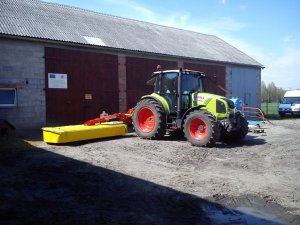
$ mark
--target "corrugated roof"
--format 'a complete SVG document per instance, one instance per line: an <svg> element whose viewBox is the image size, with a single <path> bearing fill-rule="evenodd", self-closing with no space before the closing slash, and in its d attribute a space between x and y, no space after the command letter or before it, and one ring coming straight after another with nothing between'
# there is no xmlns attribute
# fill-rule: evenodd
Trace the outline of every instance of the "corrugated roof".
<svg viewBox="0 0 300 225"><path fill-rule="evenodd" d="M216 36L199 33L140 21L118 17L73 7L63 5L32 0L0 0L0 34L19 36L42 39L91 45L145 52L213 61L237 64L251 65L261 67L263 66L255 60Z"/></svg>

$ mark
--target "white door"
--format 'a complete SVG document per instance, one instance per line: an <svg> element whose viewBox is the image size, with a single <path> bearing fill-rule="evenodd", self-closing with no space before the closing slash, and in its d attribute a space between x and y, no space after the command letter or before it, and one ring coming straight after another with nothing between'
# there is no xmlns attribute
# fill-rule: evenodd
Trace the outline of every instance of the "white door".
<svg viewBox="0 0 300 225"><path fill-rule="evenodd" d="M244 103L246 105L253 107L259 107L260 103L260 76L259 69L253 68L236 67L232 67L231 70L231 88L232 96L240 98Z"/></svg>

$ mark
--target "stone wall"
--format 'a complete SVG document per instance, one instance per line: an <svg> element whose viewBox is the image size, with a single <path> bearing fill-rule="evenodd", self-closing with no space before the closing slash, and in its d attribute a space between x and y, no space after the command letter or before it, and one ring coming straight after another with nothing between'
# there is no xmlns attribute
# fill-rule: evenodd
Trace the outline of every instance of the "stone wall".
<svg viewBox="0 0 300 225"><path fill-rule="evenodd" d="M17 87L17 105L14 107L0 107L0 119L4 119L7 120L18 129L26 129L39 128L45 125L46 112L45 107L45 80L44 75L45 71L44 64L44 45L35 42L31 42L5 39L0 37L0 87Z"/></svg>

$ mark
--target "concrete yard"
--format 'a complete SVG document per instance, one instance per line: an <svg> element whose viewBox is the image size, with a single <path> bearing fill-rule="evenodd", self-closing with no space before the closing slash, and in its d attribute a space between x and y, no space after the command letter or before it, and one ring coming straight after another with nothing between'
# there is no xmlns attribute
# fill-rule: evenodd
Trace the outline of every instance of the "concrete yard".
<svg viewBox="0 0 300 225"><path fill-rule="evenodd" d="M39 140L30 140L1 137L0 166L0 224L150 224L270 224L274 225L285 224L300 225L300 119L287 119L265 124L265 133L249 133L244 143L239 145L218 143L215 148L201 148L192 146L182 138L166 137L162 140L144 140L129 132L125 137L82 142L65 145L49 145Z"/></svg>

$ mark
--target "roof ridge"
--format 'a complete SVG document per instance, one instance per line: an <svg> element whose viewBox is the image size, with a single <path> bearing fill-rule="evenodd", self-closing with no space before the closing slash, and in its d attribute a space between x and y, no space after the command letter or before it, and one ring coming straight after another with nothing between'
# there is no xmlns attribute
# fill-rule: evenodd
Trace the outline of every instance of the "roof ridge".
<svg viewBox="0 0 300 225"><path fill-rule="evenodd" d="M121 17L105 13L95 11L88 9L82 8L75 6L63 4L62 3L48 2L44 0L26 0L29 1L36 2L50 5L63 7L66 8L70 8L75 10L88 12L96 14L99 14L112 17L117 17L122 18L124 17ZM20 0L23 1L25 0ZM125 17L124 19L126 19Z"/></svg>

